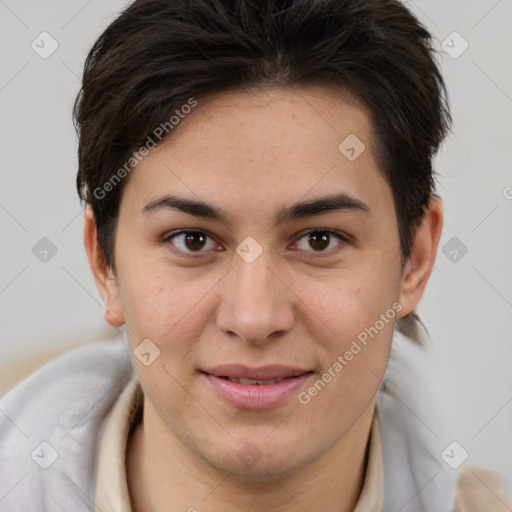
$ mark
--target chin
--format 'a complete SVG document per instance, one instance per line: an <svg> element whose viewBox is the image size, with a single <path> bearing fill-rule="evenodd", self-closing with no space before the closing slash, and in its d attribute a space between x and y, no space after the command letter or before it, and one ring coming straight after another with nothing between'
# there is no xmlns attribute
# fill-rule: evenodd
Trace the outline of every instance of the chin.
<svg viewBox="0 0 512 512"><path fill-rule="evenodd" d="M247 436L247 441L238 441L235 449L231 446L227 446L222 449L216 449L214 459L208 457L209 463L222 472L231 474L232 477L242 481L262 483L274 482L278 479L289 477L315 459L313 454L302 453L297 449L304 443L294 442L289 438L286 443L278 439L273 443L263 436L255 441L255 437ZM224 451L224 456L220 455Z"/></svg>
<svg viewBox="0 0 512 512"><path fill-rule="evenodd" d="M218 470L230 474L230 478L238 480L242 482L263 484L274 483L276 479L284 479L293 475L301 468L303 464L291 464L290 461L277 462L265 461L264 457L252 466L246 466L237 460L227 461L221 467L217 467Z"/></svg>

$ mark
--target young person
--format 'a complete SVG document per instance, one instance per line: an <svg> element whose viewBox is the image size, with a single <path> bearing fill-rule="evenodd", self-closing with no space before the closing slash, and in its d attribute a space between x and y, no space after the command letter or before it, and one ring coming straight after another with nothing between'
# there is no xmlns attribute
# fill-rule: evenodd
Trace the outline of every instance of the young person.
<svg viewBox="0 0 512 512"><path fill-rule="evenodd" d="M110 325L120 326L120 340L75 349L34 373L0 401L2 481L7 492L0 501L0 510L203 511L445 512L511 510L492 473L468 466L460 474L449 465L462 447L450 443L425 350L426 338L415 311L432 271L442 227L442 204L435 194L432 161L451 122L443 80L435 61L429 33L400 2L393 0L265 0L137 0L103 32L88 56L74 114L79 134L78 190L85 204L85 247Z"/></svg>

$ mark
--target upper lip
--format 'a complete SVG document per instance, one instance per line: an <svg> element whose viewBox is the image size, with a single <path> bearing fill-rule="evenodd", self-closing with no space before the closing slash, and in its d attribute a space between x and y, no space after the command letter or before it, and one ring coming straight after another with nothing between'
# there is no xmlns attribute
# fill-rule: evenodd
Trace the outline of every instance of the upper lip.
<svg viewBox="0 0 512 512"><path fill-rule="evenodd" d="M309 371L298 367L292 367L281 365L271 365L259 367L251 367L243 365L229 364L225 364L223 365L216 366L203 371L214 376L219 377L243 378L257 380L265 380L297 376L305 373Z"/></svg>

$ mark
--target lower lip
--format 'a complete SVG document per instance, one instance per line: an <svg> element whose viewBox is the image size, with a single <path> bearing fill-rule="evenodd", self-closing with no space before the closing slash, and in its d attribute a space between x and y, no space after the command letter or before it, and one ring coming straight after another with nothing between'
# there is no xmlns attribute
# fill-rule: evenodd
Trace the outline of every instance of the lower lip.
<svg viewBox="0 0 512 512"><path fill-rule="evenodd" d="M305 373L295 377L286 378L280 382L269 384L257 385L247 385L237 383L218 377L203 372L203 375L219 395L229 403L239 408L246 409L265 409L275 407L283 403L292 396L297 394L305 382L312 376L311 372Z"/></svg>

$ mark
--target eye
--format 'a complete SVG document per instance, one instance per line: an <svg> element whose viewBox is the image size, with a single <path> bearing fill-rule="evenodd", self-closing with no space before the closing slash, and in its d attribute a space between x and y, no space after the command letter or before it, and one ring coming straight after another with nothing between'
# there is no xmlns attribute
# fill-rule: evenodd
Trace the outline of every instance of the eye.
<svg viewBox="0 0 512 512"><path fill-rule="evenodd" d="M335 232L331 230L320 230L316 229L308 232L301 237L296 243L296 247L301 250L312 252L319 252L324 253L329 252L334 248L340 244L340 242L347 242L347 238L340 233Z"/></svg>
<svg viewBox="0 0 512 512"><path fill-rule="evenodd" d="M208 235L204 231L185 230L178 232L169 234L164 237L163 242L169 242L179 251L187 253L192 253L205 252L220 246Z"/></svg>

